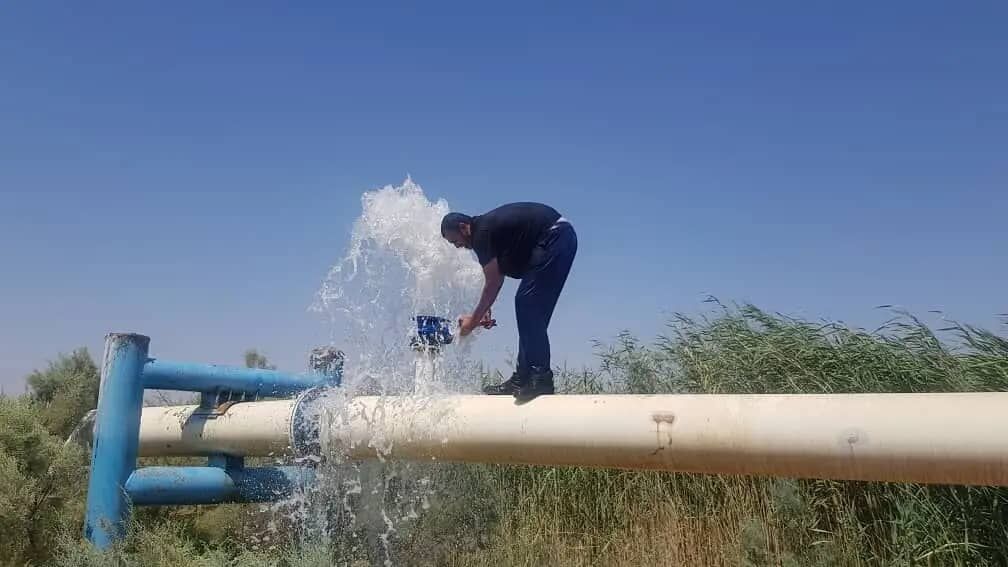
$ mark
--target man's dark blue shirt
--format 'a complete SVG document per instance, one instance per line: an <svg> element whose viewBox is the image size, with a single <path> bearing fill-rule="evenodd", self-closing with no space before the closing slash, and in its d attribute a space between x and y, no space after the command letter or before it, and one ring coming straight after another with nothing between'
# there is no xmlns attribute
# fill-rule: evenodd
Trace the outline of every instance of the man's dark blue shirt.
<svg viewBox="0 0 1008 567"><path fill-rule="evenodd" d="M485 214L473 217L472 225L472 245L481 265L485 266L496 257L502 273L512 278L521 279L526 271L532 252L546 232L561 216L556 210L544 204L527 202L520 202L503 205Z"/></svg>

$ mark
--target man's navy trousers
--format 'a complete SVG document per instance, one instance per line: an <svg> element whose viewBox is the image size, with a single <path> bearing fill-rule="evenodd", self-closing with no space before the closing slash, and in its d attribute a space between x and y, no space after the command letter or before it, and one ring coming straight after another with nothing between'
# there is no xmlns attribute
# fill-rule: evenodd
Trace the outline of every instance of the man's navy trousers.
<svg viewBox="0 0 1008 567"><path fill-rule="evenodd" d="M565 220L561 219L543 234L530 257L529 263L517 291L515 301L517 323L519 334L518 371L520 375L527 376L531 373L547 372L550 368L550 346L547 331L553 312L569 273L577 250L577 237L573 226Z"/></svg>

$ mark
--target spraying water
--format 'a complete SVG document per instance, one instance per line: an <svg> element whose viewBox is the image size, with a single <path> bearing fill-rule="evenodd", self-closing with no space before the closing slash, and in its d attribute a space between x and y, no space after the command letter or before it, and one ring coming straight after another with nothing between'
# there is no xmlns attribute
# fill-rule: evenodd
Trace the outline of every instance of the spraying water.
<svg viewBox="0 0 1008 567"><path fill-rule="evenodd" d="M362 195L362 213L355 223L346 256L332 267L319 292L313 308L329 317L335 334L341 331L342 348L347 352L344 380L345 388L354 393L389 394L431 394L474 391L476 377L467 361L471 353L471 341L462 340L443 353L435 369L411 349L409 338L415 327L414 316L433 315L451 319L475 305L483 282L482 272L469 251L456 249L440 236L440 220L450 210L445 200L429 201L418 184L407 178L401 186L388 186Z"/></svg>
<svg viewBox="0 0 1008 567"><path fill-rule="evenodd" d="M483 281L482 271L470 251L457 249L440 236L440 221L450 208L444 200L430 202L419 185L407 178L401 186L389 186L362 194L362 213L354 224L346 255L329 270L312 308L329 319L334 341L346 353L342 388L328 393L320 407L319 419L337 423L345 421L353 408L347 403L355 395L416 395L436 403L439 397L451 393L475 393L479 387L480 367L472 361L473 339L457 339L443 350L415 349L410 340L417 330L417 315L453 318L475 306ZM431 476L438 465L382 462L352 463L330 454L320 468L318 488L295 507L298 522L308 527L309 537L330 540L352 534L364 545L378 545L386 565L393 564L392 539L409 528L410 523L432 504ZM379 456L392 448L377 446Z"/></svg>

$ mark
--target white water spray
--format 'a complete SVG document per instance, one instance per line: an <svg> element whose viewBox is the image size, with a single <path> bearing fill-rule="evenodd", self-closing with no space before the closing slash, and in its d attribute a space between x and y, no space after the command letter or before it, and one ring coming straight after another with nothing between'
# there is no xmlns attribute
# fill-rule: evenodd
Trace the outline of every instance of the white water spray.
<svg viewBox="0 0 1008 567"><path fill-rule="evenodd" d="M328 317L333 331L333 342L346 353L342 388L327 395L320 419L333 423L346 422L353 409L346 404L353 395L420 395L433 402L443 394L477 392L481 369L472 360L472 338L458 339L435 354L413 350L410 339L416 331L416 315L431 315L452 320L476 305L483 282L482 270L470 251L457 249L440 236L440 221L450 209L444 199L432 203L409 177L401 184L363 193L361 214L354 224L346 255L330 269L312 308ZM314 531L331 541L334 529L363 531L370 545L379 544L387 566L393 563L392 538L402 534L429 504L433 493L431 478L432 465L384 462L352 463L331 454L320 472L319 489L306 505L307 524L315 523ZM393 449L374 439L379 456Z"/></svg>
<svg viewBox="0 0 1008 567"><path fill-rule="evenodd" d="M413 316L432 315L452 319L473 307L478 299L483 279L481 270L470 251L456 249L440 236L440 221L450 208L444 200L430 202L416 183L408 178L400 187L387 186L362 195L362 213L355 223L346 256L332 267L317 296L314 309L327 315L348 357L344 370L344 388L355 393L404 394L439 394L472 391L476 385L472 364L468 364L471 341L458 340L435 361L414 354L408 340L415 327Z"/></svg>

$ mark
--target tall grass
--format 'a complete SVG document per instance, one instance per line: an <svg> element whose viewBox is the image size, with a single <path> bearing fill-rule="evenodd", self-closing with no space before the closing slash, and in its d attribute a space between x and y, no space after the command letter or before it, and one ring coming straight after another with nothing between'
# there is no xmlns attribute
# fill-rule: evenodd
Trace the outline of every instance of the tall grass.
<svg viewBox="0 0 1008 567"><path fill-rule="evenodd" d="M589 470L573 468L501 468L493 469L500 521L492 549L458 558L458 564L489 564L493 557L507 557L510 564L565 563L569 564L812 565L1008 565L1008 490L987 488L828 481L789 481L723 476ZM565 384L568 392L669 393L792 393L993 391L1008 390L1008 341L988 331L954 323L936 332L911 315L901 314L873 333L830 322L813 323L763 311L751 305L728 307L718 304L718 312L704 319L674 315L665 335L651 346L623 333L614 345L600 347L601 372L566 373Z"/></svg>
<svg viewBox="0 0 1008 567"><path fill-rule="evenodd" d="M811 481L576 468L441 465L426 469L436 496L430 508L391 537L394 563L412 565L743 565L747 566L986 565L1008 565L1008 492L1002 489L853 482ZM560 374L564 393L782 393L980 391L1008 390L1008 341L991 332L959 324L936 330L903 313L876 331L865 331L830 322L811 322L769 313L750 305L717 307L708 317L673 316L663 337L649 344L622 333L612 345L599 345L599 369ZM361 526L350 526L324 543L290 539L271 552L242 552L249 533L231 532L229 543L213 539L198 530L177 528L179 519L140 530L115 556L121 564L175 565L174 555L158 558L158 541L208 565L379 564L384 558ZM96 565L83 550L71 541L63 556L66 565Z"/></svg>

